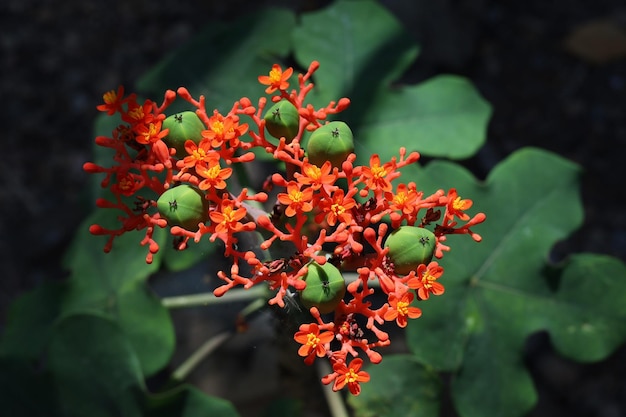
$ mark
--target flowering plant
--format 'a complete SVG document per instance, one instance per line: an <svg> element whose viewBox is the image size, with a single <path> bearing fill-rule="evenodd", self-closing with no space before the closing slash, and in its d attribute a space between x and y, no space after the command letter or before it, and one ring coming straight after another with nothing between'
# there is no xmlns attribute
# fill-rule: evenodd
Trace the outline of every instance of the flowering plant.
<svg viewBox="0 0 626 417"><path fill-rule="evenodd" d="M579 166L551 153L535 148L519 149L499 162L475 154L484 145L491 108L467 78L442 74L415 84L407 81L419 48L395 18L376 1L337 1L324 8L296 15L290 10L269 8L228 23L215 22L137 81L134 95L120 89L106 94L97 123L93 161L83 166L91 175L89 207L98 206L81 224L61 263L70 274L60 281L47 280L13 302L0 342L0 402L6 415L78 416L238 416L234 404L260 399L257 390L272 386L272 395L288 397L303 407L320 407L318 386L309 384L307 370L317 370L332 416L348 416L342 394L357 415L435 416L446 399L464 417L523 416L539 399L524 354L528 336L539 331L547 333L556 352L579 363L605 359L626 341L625 319L626 269L620 261L604 255L577 254L561 260L551 248L583 224ZM229 340L240 341L257 331L272 341L271 354L283 330L258 326L258 307L270 301L275 311L288 313L288 355L299 367L295 373L307 387L279 385L267 371L275 368L261 342L229 363L227 375L218 375L224 355L209 355ZM186 354L187 314L198 314L193 336L207 333L207 340ZM277 398L269 415L303 415ZM237 317L222 305L252 299ZM261 357L263 372L249 372L249 364ZM217 376L219 382L207 389L203 382Z"/></svg>
<svg viewBox="0 0 626 417"><path fill-rule="evenodd" d="M110 189L113 199L98 198L97 207L121 211L119 229L109 229L97 224L90 226L91 234L108 236L104 251L112 250L115 237L132 230L146 230L141 244L148 247L146 262L151 263L160 246L153 238L154 228L169 228L179 251L204 238L223 241L224 256L232 260L231 270L217 273L224 283L213 292L217 297L240 285L247 289L263 283L275 292L269 303L284 307L284 299L292 289L299 292L302 303L309 308L314 322L302 325L293 338L302 345L298 352L309 365L318 357L329 357L333 371L321 380L337 391L347 385L352 394L359 395L361 382L369 381L369 375L363 371L359 353L365 353L373 364L383 360L376 348L390 344L389 335L379 327L388 320L406 328L408 319L417 318L423 313L411 302L445 293L439 280L444 270L437 262L450 247L445 243L449 234L467 234L478 243L482 238L470 228L486 220L483 212L470 217L465 211L473 205L472 200L462 199L454 188L425 195L414 182L391 184L401 176L400 169L419 160L419 153L400 148L398 157L382 163L377 153L370 156L368 165L356 165L351 129L343 122L327 122L327 118L346 109L350 102L346 97L317 110L304 100L314 86L310 81L320 63L313 61L306 72L297 76L297 88L290 89L291 67L284 70L276 63L268 73L257 78L271 97L261 97L256 106L246 96L235 102L228 114L207 113L205 96L194 99L185 87L166 92L162 105L149 100L139 104L135 95L124 96L123 88L106 93L99 110L111 115L119 112L124 123L116 128L111 137L98 136L95 143L114 150L114 165L107 167L88 162L83 167L88 173L106 173L101 185ZM238 165L250 163L256 158L250 150L257 146L286 164L286 172L272 174L265 183L266 192L252 193L246 187L236 190L229 178ZM259 230L267 236L259 245L260 253L239 247L239 234ZM167 109L177 98L187 101L196 111L166 115ZM279 187L271 214L251 204L268 202L268 192ZM377 286L387 295L387 302L374 308L369 298ZM356 270L358 278L346 285L340 270ZM289 254L283 249L273 251L274 241L290 242ZM304 132L312 132L305 148L303 142ZM310 228L312 219L318 227Z"/></svg>

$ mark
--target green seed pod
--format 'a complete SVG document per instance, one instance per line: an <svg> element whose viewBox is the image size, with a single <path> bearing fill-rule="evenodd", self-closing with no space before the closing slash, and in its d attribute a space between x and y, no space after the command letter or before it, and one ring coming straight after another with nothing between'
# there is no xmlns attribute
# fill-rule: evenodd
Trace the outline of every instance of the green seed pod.
<svg viewBox="0 0 626 417"><path fill-rule="evenodd" d="M179 186L168 189L160 196L157 202L157 208L161 216L166 219L170 226L180 226L188 230L193 231L197 230L200 222L205 223L208 219L208 202L205 198L203 193L198 189L189 185L184 184Z"/></svg>
<svg viewBox="0 0 626 417"><path fill-rule="evenodd" d="M401 226L387 237L384 246L389 248L388 256L393 263L395 272L402 275L407 274L414 270L421 264L428 264L432 258L436 244L436 237L432 232L424 228L413 226Z"/></svg>
<svg viewBox="0 0 626 417"><path fill-rule="evenodd" d="M345 294L346 288L345 281L341 273L335 266L328 262L323 265L320 265L313 261L308 266L308 271L304 278L306 284L306 288L300 292L300 298L304 306L308 309L314 306L317 307L321 314L331 313L343 298Z"/></svg>
<svg viewBox="0 0 626 417"><path fill-rule="evenodd" d="M168 116L163 122L162 129L169 129L169 134L162 140L170 147L176 149L176 155L179 159L184 157L188 154L185 150L184 145L187 140L191 140L197 145L202 139L201 132L207 129L195 112L189 111L179 113Z"/></svg>
<svg viewBox="0 0 626 417"><path fill-rule="evenodd" d="M346 160L347 156L354 151L353 134L349 127L346 123L339 121L333 121L319 128L312 133L307 144L307 153L310 163L321 167L326 161L330 161L333 167L337 167L341 168L342 163Z"/></svg>
<svg viewBox="0 0 626 417"><path fill-rule="evenodd" d="M288 143L297 135L299 128L299 116L297 108L293 104L286 100L281 100L273 105L265 114L264 118L268 132L274 137L279 139L284 136Z"/></svg>

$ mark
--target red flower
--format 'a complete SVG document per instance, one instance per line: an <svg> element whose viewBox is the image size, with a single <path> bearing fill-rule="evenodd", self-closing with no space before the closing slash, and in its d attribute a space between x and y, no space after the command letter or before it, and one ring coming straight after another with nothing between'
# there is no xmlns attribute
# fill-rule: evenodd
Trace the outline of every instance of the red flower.
<svg viewBox="0 0 626 417"><path fill-rule="evenodd" d="M473 204L472 200L466 199L462 199L457 193L456 189L453 188L449 190L447 197L448 199L446 217L451 220L453 216L457 216L461 220L465 221L469 219L469 215L463 212L469 209Z"/></svg>
<svg viewBox="0 0 626 417"><path fill-rule="evenodd" d="M407 286L412 289L418 289L417 293L420 299L424 300L429 298L430 293L436 295L440 295L444 293L444 286L436 281L443 273L443 267L439 266L437 262L433 261L428 264L428 267L424 264L419 265L417 271L417 276L412 278L407 282Z"/></svg>
<svg viewBox="0 0 626 417"><path fill-rule="evenodd" d="M287 206L285 210L285 216L292 217L298 212L307 212L313 209L312 201L313 195L313 190L310 188L305 188L304 190L300 190L300 185L294 182L290 182L287 186L287 193L279 193L277 197L279 202Z"/></svg>
<svg viewBox="0 0 626 417"><path fill-rule="evenodd" d="M370 375L366 372L360 370L363 364L362 358L354 358L347 367L344 362L336 363L333 367L333 369L338 375L334 382L333 389L335 391L339 391L347 384L350 392L354 395L359 395L361 389L359 383L364 382L368 382L370 379Z"/></svg>
<svg viewBox="0 0 626 417"><path fill-rule="evenodd" d="M345 197L343 189L338 189L333 193L332 198L327 198L321 201L320 202L320 206L326 216L326 221L330 226L334 226L339 221L348 224L352 222L352 208L355 207L356 203L354 199L350 197ZM320 216L316 216L316 220L318 223L321 221Z"/></svg>
<svg viewBox="0 0 626 417"><path fill-rule="evenodd" d="M332 166L330 161L326 161L321 167L305 162L302 165L301 173L295 173L295 177L299 183L306 185L310 185L313 190L318 190L323 184L334 184L337 175L331 174Z"/></svg>
<svg viewBox="0 0 626 417"><path fill-rule="evenodd" d="M209 214L212 222L216 224L215 232L219 234L226 233L235 233L244 229L243 224L238 221L246 217L247 211L244 207L236 208L233 200L223 200L220 211L213 211Z"/></svg>
<svg viewBox="0 0 626 417"><path fill-rule="evenodd" d="M237 139L248 130L248 125L246 124L239 125L237 118L232 116L223 116L216 110L213 115L209 119L208 130L201 131L202 137L211 140L211 146L218 147L227 141L231 141L231 146L235 147L239 145Z"/></svg>
<svg viewBox="0 0 626 417"><path fill-rule="evenodd" d="M362 168L362 173L367 186L371 190L381 190L385 192L391 191L392 187L391 183L387 177L395 170L394 164L390 162L380 165L380 158L376 153L370 157L370 167L364 166Z"/></svg>
<svg viewBox="0 0 626 417"><path fill-rule="evenodd" d="M408 318L417 318L421 316L421 311L419 308L410 306L410 304L414 298L413 294L405 290L401 295L397 295L394 293L390 293L388 301L389 301L389 306L384 315L384 319L387 321L395 320L398 326L402 328L406 327Z"/></svg>
<svg viewBox="0 0 626 417"><path fill-rule="evenodd" d="M123 103L128 100L123 99L124 90L123 86L119 86L117 92L115 90L111 90L103 94L103 98L104 104L96 106L99 111L107 112L107 115L111 116L118 111L122 111L121 107Z"/></svg>
<svg viewBox="0 0 626 417"><path fill-rule="evenodd" d="M206 190L210 188L219 189L224 189L227 185L225 181L227 179L232 175L232 168L222 168L217 160L213 160L207 165L196 165L196 172L205 179L198 184L198 188L202 190Z"/></svg>
<svg viewBox="0 0 626 417"><path fill-rule="evenodd" d="M272 94L274 91L278 90L285 91L289 86L288 80L291 76L293 72L293 68L289 67L283 72L281 68L278 64L274 64L268 76L262 75L258 76L258 80L261 84L270 86L264 91L268 94Z"/></svg>
<svg viewBox="0 0 626 417"><path fill-rule="evenodd" d="M192 140L187 140L184 145L186 151L189 155L184 157L182 164L179 164L179 167L192 168L201 163L208 163L212 161L217 161L221 158L218 153L212 149L210 140L206 139L202 139L197 146Z"/></svg>
<svg viewBox="0 0 626 417"><path fill-rule="evenodd" d="M334 338L334 334L328 331L324 331L320 333L318 324L312 323L310 324L304 324L300 326L300 330L294 335L294 338L297 342L302 344L298 351L298 355L305 357L305 363L311 364L316 356L319 357L323 357L326 353L325 344L330 343Z"/></svg>

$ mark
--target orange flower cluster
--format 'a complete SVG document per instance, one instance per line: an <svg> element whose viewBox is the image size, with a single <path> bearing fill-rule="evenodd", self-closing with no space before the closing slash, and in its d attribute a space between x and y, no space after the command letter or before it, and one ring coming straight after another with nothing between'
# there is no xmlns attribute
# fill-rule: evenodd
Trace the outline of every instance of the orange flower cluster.
<svg viewBox="0 0 626 417"><path fill-rule="evenodd" d="M379 328L387 321L402 327L422 313L413 301L444 293L444 287L438 282L444 270L436 261L421 264L407 274L397 274L384 243L388 232L405 225L432 228L436 241L434 256L440 259L449 248L445 243L447 234L468 234L477 242L482 238L470 229L486 219L482 212L471 218L464 212L472 206L472 201L460 197L454 188L427 196L412 183L394 183L400 176L400 168L418 161L420 154L400 148L399 157L382 163L378 155L372 155L367 166L355 165L356 156L350 153L339 167L328 161L318 166L310 162L301 144L304 135L324 125L328 116L346 109L350 102L346 97L319 110L304 101L313 86L309 79L320 65L314 61L305 74L298 74L298 88L288 91L293 70L274 65L268 75L257 77L273 103L287 100L297 109L299 117L298 134L293 138L271 139L265 129L266 121L263 117L269 99L262 97L255 106L247 97L238 100L227 114L207 113L203 96L195 100L185 88L166 92L161 106L149 100L140 105L134 95L124 97L122 89L106 93L100 110L110 115L119 113L125 123L114 130L111 137L97 137L96 142L115 151L113 167L85 163L86 172L106 174L101 184L112 192L112 200L98 199L97 206L121 211L119 229L109 229L94 224L90 229L93 234L109 236L104 251L110 251L115 237L132 230L146 230L141 244L149 246L148 263L159 249L152 236L155 227L169 227L181 250L205 237L223 242L226 256L233 260L231 269L218 274L224 283L213 292L219 297L238 285L248 288L258 284L268 285L275 293L269 303L283 307L290 289L304 290L311 261L321 265L329 262L340 270L356 271L357 279L347 284L345 297L339 301L332 314L322 314L315 305L309 310L315 321L301 325L294 337L302 346L298 351L308 365L321 356L329 359L334 371L321 380L339 390L346 386L352 394L358 395L361 383L369 380L358 353L364 353L372 363L379 363L383 357L374 349L390 344L388 334ZM159 195L182 184L193 186L207 200L205 221L198 221L196 227L173 225L156 208ZM205 128L197 141L187 139L182 156L166 144L168 131L162 127L166 109L178 97L192 105ZM252 161L254 147L263 149L286 166L286 173L274 173L266 182L264 192L253 193L246 188L235 189L231 176L236 165ZM238 246L239 233L258 230L265 237L257 249ZM377 286L388 298L384 304L374 308L370 299ZM275 188L272 213L258 209L259 203L267 203ZM290 243L289 253L285 253L285 241ZM242 116L250 123L241 123Z"/></svg>

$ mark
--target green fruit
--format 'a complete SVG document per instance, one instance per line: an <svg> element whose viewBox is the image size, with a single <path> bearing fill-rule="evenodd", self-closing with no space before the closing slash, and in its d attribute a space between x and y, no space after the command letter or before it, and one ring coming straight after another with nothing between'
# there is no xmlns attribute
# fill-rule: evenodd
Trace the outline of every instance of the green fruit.
<svg viewBox="0 0 626 417"><path fill-rule="evenodd" d="M354 151L354 145L352 132L346 123L339 121L333 121L319 128L312 133L307 144L307 154L310 163L321 167L326 161L330 161L333 167L341 167L342 163L346 160L347 156Z"/></svg>
<svg viewBox="0 0 626 417"><path fill-rule="evenodd" d="M304 278L306 284L306 288L300 292L300 298L304 306L308 309L314 306L317 307L321 314L331 313L343 298L346 290L345 281L341 273L335 266L327 261L323 266L313 261L308 266L308 271Z"/></svg>
<svg viewBox="0 0 626 417"><path fill-rule="evenodd" d="M274 137L279 139L284 136L288 143L296 136L299 130L299 124L300 120L297 108L290 102L283 100L274 104L265 114L264 118L268 132Z"/></svg>
<svg viewBox="0 0 626 417"><path fill-rule="evenodd" d="M424 228L413 226L401 226L387 237L384 246L389 248L388 256L393 264L396 273L404 275L409 273L414 270L421 264L428 264L432 258L436 244L436 237L432 232Z"/></svg>
<svg viewBox="0 0 626 417"><path fill-rule="evenodd" d="M187 140L191 140L197 145L202 139L201 132L207 129L195 112L189 111L179 113L168 116L163 122L162 129L169 129L169 134L162 140L170 147L176 149L176 155L179 159L184 158L187 154L184 145Z"/></svg>
<svg viewBox="0 0 626 417"><path fill-rule="evenodd" d="M208 219L208 201L200 190L194 187L184 184L167 190L160 196L157 202L157 208L161 216L166 219L170 226L180 226L191 231L197 231L199 222L205 223Z"/></svg>

